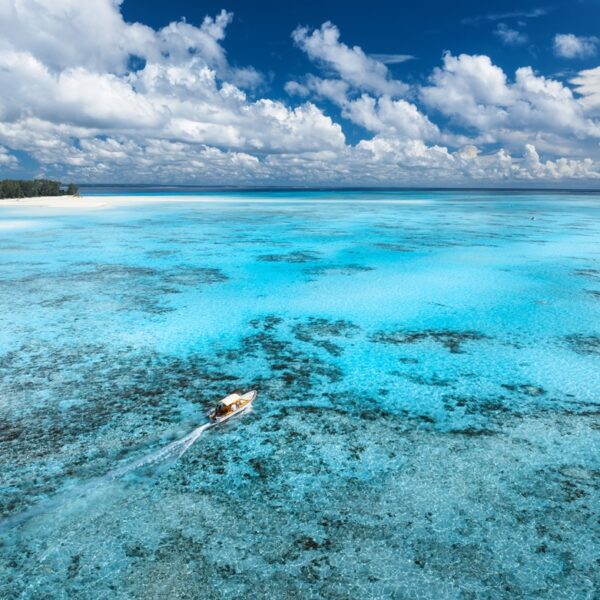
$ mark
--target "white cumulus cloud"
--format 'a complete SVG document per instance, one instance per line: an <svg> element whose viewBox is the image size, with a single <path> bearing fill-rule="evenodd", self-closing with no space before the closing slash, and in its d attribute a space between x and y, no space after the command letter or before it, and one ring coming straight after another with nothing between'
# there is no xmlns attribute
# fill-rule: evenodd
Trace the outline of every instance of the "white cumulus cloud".
<svg viewBox="0 0 600 600"><path fill-rule="evenodd" d="M597 53L598 38L594 36L585 37L572 34L557 34L554 38L554 51L557 56L565 58L584 58L593 56Z"/></svg>
<svg viewBox="0 0 600 600"><path fill-rule="evenodd" d="M5 167L16 167L18 164L18 160L14 155L10 154L8 150L0 145L0 166Z"/></svg>
<svg viewBox="0 0 600 600"><path fill-rule="evenodd" d="M428 140L439 136L439 128L431 122L428 117L422 114L415 105L403 99L394 100L386 95L376 99L364 93L360 98L349 102L344 105L343 113L345 117L362 126L367 130L379 133L387 132L400 138L424 140Z"/></svg>
<svg viewBox="0 0 600 600"><path fill-rule="evenodd" d="M296 44L313 60L318 61L335 73L344 81L359 89L380 94L400 95L406 92L408 88L406 84L392 78L385 64L381 61L369 56L358 46L350 47L340 41L340 33L338 28L330 22L326 22L318 29L311 31L306 27L299 27L293 32L292 37Z"/></svg>
<svg viewBox="0 0 600 600"><path fill-rule="evenodd" d="M470 130L477 139L486 143L503 143L514 149L523 147L527 143L533 142L545 151L561 151L579 155L596 147L600 138L600 123L589 118L583 105L574 95L572 90L561 82L538 75L529 67L522 67L517 70L513 81L509 81L507 75L486 56L458 55L445 54L443 68L435 69L430 79L430 84L420 91L425 104L447 116L455 123Z"/></svg>
<svg viewBox="0 0 600 600"><path fill-rule="evenodd" d="M97 136L112 138L120 151L107 154L113 163L128 148L144 148L149 140L162 140L242 152L312 151L343 146L346 140L341 128L312 103L292 107L265 97L250 101L242 87L253 86L261 76L251 67L241 69L230 66L221 44L232 15L223 11L213 18L207 16L198 27L182 21L172 23L157 31L143 25L125 23L119 11L119 3L111 0L0 0L0 88L6 91L0 96L0 140L11 148L26 150L42 163L51 160L50 154L58 149L71 165L82 164L82 149L95 149ZM136 70L128 70L132 55L144 62ZM64 40L65 31L73 32L67 45Z"/></svg>
<svg viewBox="0 0 600 600"><path fill-rule="evenodd" d="M597 68L580 71L577 76L572 79L571 83L575 85L575 90L581 97L579 101L582 106L587 110L591 112L600 113L600 67L595 67Z"/></svg>

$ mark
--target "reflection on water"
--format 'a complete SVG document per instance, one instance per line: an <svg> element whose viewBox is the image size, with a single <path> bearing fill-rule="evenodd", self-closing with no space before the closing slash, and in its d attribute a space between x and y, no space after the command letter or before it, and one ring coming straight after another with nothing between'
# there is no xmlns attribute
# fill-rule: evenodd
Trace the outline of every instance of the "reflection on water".
<svg viewBox="0 0 600 600"><path fill-rule="evenodd" d="M0 208L0 598L473 598L478 597L592 598L598 590L600 433L600 327L600 199L593 195L446 193L344 193L268 194L264 202L240 193L215 201L126 206L77 214L53 209ZM260 390L253 412L214 428L195 444L211 424L200 425L216 400L236 388Z"/></svg>

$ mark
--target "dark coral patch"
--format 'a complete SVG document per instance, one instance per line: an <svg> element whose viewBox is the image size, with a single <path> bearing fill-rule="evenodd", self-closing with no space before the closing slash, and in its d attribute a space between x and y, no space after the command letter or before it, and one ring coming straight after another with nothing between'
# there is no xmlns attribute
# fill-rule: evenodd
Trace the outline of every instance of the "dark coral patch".
<svg viewBox="0 0 600 600"><path fill-rule="evenodd" d="M262 319L254 319L250 321L250 325L255 329L263 329L267 331L272 330L282 323L283 319L274 315L270 315Z"/></svg>
<svg viewBox="0 0 600 600"><path fill-rule="evenodd" d="M501 388L502 387L507 390L516 393L520 393L532 397L537 397L545 395L546 391L540 386L535 385L531 384L501 384Z"/></svg>
<svg viewBox="0 0 600 600"><path fill-rule="evenodd" d="M591 279L596 281L600 280L600 269L592 268L584 268L575 270L575 274L579 276Z"/></svg>
<svg viewBox="0 0 600 600"><path fill-rule="evenodd" d="M338 337L348 338L352 337L360 328L347 320L330 320L322 318L314 318L310 317L307 322L296 324L292 329L295 338L303 342L322 348L330 354L334 356L339 356L343 351L343 347L327 338L331 337L340 338Z"/></svg>
<svg viewBox="0 0 600 600"><path fill-rule="evenodd" d="M480 415L492 420L498 414L511 412L504 402L502 398L492 398L449 394L444 396L443 401L445 409L450 412L460 411L467 415Z"/></svg>
<svg viewBox="0 0 600 600"><path fill-rule="evenodd" d="M272 254L262 255L257 258L258 261L265 262L276 262L293 263L291 264L312 262L318 260L320 256L319 253L312 251L295 251L285 254Z"/></svg>
<svg viewBox="0 0 600 600"><path fill-rule="evenodd" d="M434 374L428 377L422 375L417 373L409 373L407 374L403 374L403 377L416 384L421 385L439 387L446 387L451 386L454 382L450 379L446 379Z"/></svg>
<svg viewBox="0 0 600 600"><path fill-rule="evenodd" d="M47 295L40 305L51 308L58 308L75 300L100 301L102 306L116 312L127 311L142 312L154 315L170 312L175 309L166 303L169 295L177 294L185 287L196 287L224 282L229 278L217 268L180 265L166 269L116 263L96 263L87 261L73 263L67 271L56 273L44 271L14 279L0 281L0 285L6 285L21 289L25 292L33 291L37 293L41 290L68 289L70 293L54 297Z"/></svg>
<svg viewBox="0 0 600 600"><path fill-rule="evenodd" d="M492 436L497 434L499 432L485 428L468 427L461 429L453 429L448 432L453 435L458 435L472 437Z"/></svg>
<svg viewBox="0 0 600 600"><path fill-rule="evenodd" d="M226 282L229 279L220 269L214 268L197 267L185 265L179 265L169 272L164 278L167 283L172 284L186 286L194 286Z"/></svg>
<svg viewBox="0 0 600 600"><path fill-rule="evenodd" d="M323 318L310 317L306 323L299 324L292 329L297 338L305 341L309 341L302 336L332 336L349 338L359 331L360 327L347 320L340 319L336 320L330 320Z"/></svg>
<svg viewBox="0 0 600 600"><path fill-rule="evenodd" d="M600 355L600 335L571 334L565 337L566 341L575 352L585 355Z"/></svg>
<svg viewBox="0 0 600 600"><path fill-rule="evenodd" d="M81 296L70 294L62 295L52 298L48 298L44 300L39 302L39 306L43 306L45 308L58 308L63 306L71 302L79 300Z"/></svg>
<svg viewBox="0 0 600 600"><path fill-rule="evenodd" d="M151 277L160 275L160 271L154 268L120 264L98 264L90 262L80 262L74 266L88 267L87 269L66 276L70 279L74 279L78 281L118 280L142 277Z"/></svg>
<svg viewBox="0 0 600 600"><path fill-rule="evenodd" d="M366 265L351 263L352 264L340 265L327 265L311 267L306 269L305 272L309 275L317 276L338 275L350 276L357 273L376 270L374 268Z"/></svg>
<svg viewBox="0 0 600 600"><path fill-rule="evenodd" d="M160 258L168 256L175 254L177 254L177 250L170 250L167 249L163 250L156 250L148 251L144 254L149 257L154 258Z"/></svg>
<svg viewBox="0 0 600 600"><path fill-rule="evenodd" d="M464 353L463 344L469 342L480 341L489 339L489 337L479 332L470 330L461 331L451 330L438 330L406 331L387 332L381 331L374 334L371 338L372 342L394 345L413 344L425 342L433 342L441 345L453 354Z"/></svg>
<svg viewBox="0 0 600 600"><path fill-rule="evenodd" d="M325 382L339 382L342 378L342 372L338 367L327 362L313 352L306 352L296 343L284 338L281 329L286 325L282 319L274 315L270 315L260 319L255 319L249 323L256 332L243 338L237 348L228 350L218 356L228 361L234 361L240 364L247 358L261 358L267 362L271 375L269 381L259 382L266 386L276 386L306 391ZM329 350L338 350L332 346L328 346Z"/></svg>
<svg viewBox="0 0 600 600"><path fill-rule="evenodd" d="M395 243L376 243L375 246L381 249L396 252L406 253L413 252L413 250L404 245Z"/></svg>

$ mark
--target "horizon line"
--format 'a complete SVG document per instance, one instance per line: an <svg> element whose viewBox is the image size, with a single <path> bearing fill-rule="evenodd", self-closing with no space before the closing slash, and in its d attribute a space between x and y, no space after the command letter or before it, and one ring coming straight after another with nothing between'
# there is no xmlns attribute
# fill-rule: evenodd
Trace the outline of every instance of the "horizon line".
<svg viewBox="0 0 600 600"><path fill-rule="evenodd" d="M425 191L474 191L517 192L559 192L600 193L600 187L596 188L584 187L580 188L552 187L518 187L508 186L504 187L466 186L333 186L294 186L278 185L274 186L230 185L166 184L145 184L95 183L77 184L82 191L86 188L146 188L149 192L152 188L163 192L175 188L201 192L220 191L254 192L267 191L277 192L294 191L314 192L325 191Z"/></svg>

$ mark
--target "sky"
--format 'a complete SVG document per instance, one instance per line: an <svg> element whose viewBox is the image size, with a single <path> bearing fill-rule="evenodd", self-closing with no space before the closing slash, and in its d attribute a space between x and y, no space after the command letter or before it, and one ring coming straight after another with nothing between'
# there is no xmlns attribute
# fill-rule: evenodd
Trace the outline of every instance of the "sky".
<svg viewBox="0 0 600 600"><path fill-rule="evenodd" d="M0 178L51 177L79 183L150 183L241 186L321 186L600 187L600 0L580 0L539 2L422 0L408 3L379 0L229 0L207 0L0 0Z"/></svg>

